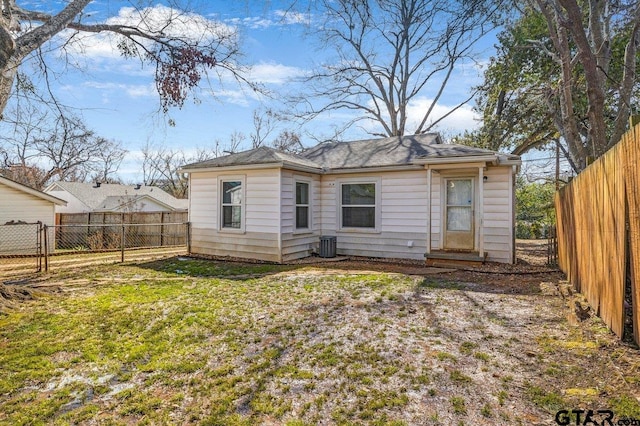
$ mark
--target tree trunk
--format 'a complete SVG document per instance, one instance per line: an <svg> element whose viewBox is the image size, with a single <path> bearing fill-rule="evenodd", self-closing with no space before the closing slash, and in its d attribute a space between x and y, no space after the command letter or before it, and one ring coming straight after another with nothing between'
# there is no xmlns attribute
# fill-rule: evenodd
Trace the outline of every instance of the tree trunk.
<svg viewBox="0 0 640 426"><path fill-rule="evenodd" d="M17 67L11 63L10 65L7 65L0 69L0 120L2 120L2 114L9 98L15 78L17 74Z"/></svg>
<svg viewBox="0 0 640 426"><path fill-rule="evenodd" d="M13 40L9 29L15 25L13 13L26 13L13 10L8 6L7 10L3 9L0 30L0 118L6 106L17 72L18 67L24 58L69 25L82 10L89 4L91 0L71 0L66 7L56 15L52 16L38 27L24 34Z"/></svg>
<svg viewBox="0 0 640 426"><path fill-rule="evenodd" d="M587 112L589 123L589 134L588 141L591 146L593 158L599 158L606 150L607 145L606 128L604 116L604 76L600 70L608 69L608 64L599 64L593 49L604 50L606 46L591 46L582 23L583 13L575 0L559 0L567 12L567 19L564 24L571 33L578 48L578 58L584 69L586 87L589 106ZM593 6L590 11L592 15L596 15L600 7ZM602 16L597 16L589 21L600 22ZM590 32L597 32L597 28L589 28ZM604 40L604 36L599 38Z"/></svg>

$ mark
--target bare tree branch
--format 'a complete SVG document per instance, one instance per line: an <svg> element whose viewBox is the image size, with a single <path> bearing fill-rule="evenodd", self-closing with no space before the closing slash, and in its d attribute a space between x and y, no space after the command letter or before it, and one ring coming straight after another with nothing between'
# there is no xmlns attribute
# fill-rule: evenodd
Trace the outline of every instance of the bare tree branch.
<svg viewBox="0 0 640 426"><path fill-rule="evenodd" d="M127 14L109 18L101 22L87 22L83 12L91 0L71 0L60 10L52 14L38 10L27 10L16 5L16 0L2 0L2 14L0 18L0 114L6 105L19 67L31 53L39 49L55 37L68 39L58 49L69 50L81 48L83 40L77 34L93 34L110 35L115 46L124 57L137 58L143 63L155 66L155 80L162 108L165 112L172 107L181 107L188 96L203 79L207 79L207 71L213 69L227 73L238 81L254 90L262 90L259 86L249 81L245 76L245 69L236 62L240 55L238 38L235 28L187 11L185 7L156 5L150 1L145 7L142 1L139 7L126 9Z"/></svg>
<svg viewBox="0 0 640 426"><path fill-rule="evenodd" d="M445 91L456 67L472 56L474 46L478 39L494 28L500 2L433 0L371 0L361 1L339 0L322 0L317 3L326 18L320 34L325 49L336 51L336 59L317 67L312 74L302 80L310 90L290 99L299 108L293 114L300 119L309 120L332 111L351 111L359 114L350 124L366 119L375 122L382 131L368 131L389 136L404 135L410 122L417 134L423 132L427 122L439 123L443 117L433 117L436 105ZM418 117L408 117L408 107L422 98L430 98L431 105ZM453 112L469 100L468 96L453 108Z"/></svg>

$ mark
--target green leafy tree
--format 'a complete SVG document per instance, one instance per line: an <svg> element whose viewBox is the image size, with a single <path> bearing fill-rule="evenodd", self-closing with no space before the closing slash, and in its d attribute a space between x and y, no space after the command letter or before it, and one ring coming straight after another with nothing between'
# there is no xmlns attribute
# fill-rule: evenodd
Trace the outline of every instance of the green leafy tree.
<svg viewBox="0 0 640 426"><path fill-rule="evenodd" d="M551 225L555 224L554 202L555 184L551 182L528 182L523 176L519 176L516 181L516 238L541 238L545 236L545 230Z"/></svg>
<svg viewBox="0 0 640 426"><path fill-rule="evenodd" d="M507 149L516 154L557 143L576 172L581 170L593 159L598 157L619 140L626 128L633 104L638 104L640 85L635 77L640 60L637 51L640 40L640 4L636 2L620 2L606 1L578 3L572 0L544 1L531 1L526 2L517 19L500 34L497 55L491 59L477 101L477 109L483 116L483 126L478 131L465 134L459 141L495 149Z"/></svg>

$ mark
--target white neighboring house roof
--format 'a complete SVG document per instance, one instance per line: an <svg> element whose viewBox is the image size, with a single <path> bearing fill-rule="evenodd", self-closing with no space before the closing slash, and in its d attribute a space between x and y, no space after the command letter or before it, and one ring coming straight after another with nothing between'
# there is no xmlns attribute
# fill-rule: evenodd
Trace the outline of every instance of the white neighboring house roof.
<svg viewBox="0 0 640 426"><path fill-rule="evenodd" d="M118 199L120 203L143 198L151 199L161 205L165 206L170 210L187 210L188 206L188 200L184 199L178 199L157 187L143 185L137 186L122 185L118 184L69 182L55 182L47 187L44 191L49 192L57 189L67 192L76 198L85 205L90 211L103 210L113 210Z"/></svg>
<svg viewBox="0 0 640 426"><path fill-rule="evenodd" d="M0 183L19 191L23 192L28 194L42 199L58 205L67 206L67 201L35 189L2 176L0 176Z"/></svg>
<svg viewBox="0 0 640 426"><path fill-rule="evenodd" d="M142 195L120 196L107 196L94 211L99 212L121 211L122 209L131 208L135 208L135 206L145 202L145 200L151 203L162 206L168 210L176 210L176 208L160 201L146 194Z"/></svg>

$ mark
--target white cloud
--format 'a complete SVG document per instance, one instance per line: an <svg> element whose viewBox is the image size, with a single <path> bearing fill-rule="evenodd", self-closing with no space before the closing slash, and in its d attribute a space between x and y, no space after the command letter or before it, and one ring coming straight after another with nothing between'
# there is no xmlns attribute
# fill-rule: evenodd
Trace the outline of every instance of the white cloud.
<svg viewBox="0 0 640 426"><path fill-rule="evenodd" d="M434 130L456 134L479 127L479 121L480 117L473 111L471 105L467 104L459 108L450 115L437 124ZM409 104L407 109L409 120L408 118L409 129L415 129L433 101L432 99L422 98L418 98ZM456 106L437 103L431 114L431 123L450 112ZM430 124L428 120L427 125Z"/></svg>
<svg viewBox="0 0 640 426"><path fill-rule="evenodd" d="M270 19L259 17L248 17L238 21L244 25L252 29L264 29L272 27L277 23Z"/></svg>
<svg viewBox="0 0 640 426"><path fill-rule="evenodd" d="M312 15L308 13L303 13L287 10L277 10L273 13L280 18L279 22L283 22L283 24L289 25L298 24L302 24L306 25L310 24L312 19Z"/></svg>
<svg viewBox="0 0 640 426"><path fill-rule="evenodd" d="M310 14L286 10L275 10L269 17L259 16L240 18L235 17L227 19L224 21L233 25L242 25L251 29L267 29L273 27L281 27L291 25L309 25L312 21L312 15Z"/></svg>
<svg viewBox="0 0 640 426"><path fill-rule="evenodd" d="M274 63L262 62L252 67L250 73L250 79L258 83L271 84L277 84L279 85L287 83L292 79L301 76L305 74L305 70L295 67Z"/></svg>
<svg viewBox="0 0 640 426"><path fill-rule="evenodd" d="M157 5L140 9L129 7L124 7L119 10L118 15L109 18L103 23L109 25L124 25L138 28L144 32L148 32L204 44L221 41L236 42L237 32L234 26L219 21L208 19L201 15L182 11L162 5ZM73 37L72 41L66 47L69 52L91 58L104 59L122 58L118 44L124 39L120 35L108 32L95 34L81 33ZM67 30L59 35L64 39L68 39L72 32ZM148 45L152 42L138 37L137 40L144 45Z"/></svg>
<svg viewBox="0 0 640 426"><path fill-rule="evenodd" d="M437 124L432 130L443 133L446 135L455 135L465 131L474 129L480 126L480 118L473 110L471 105L467 104L459 108ZM408 116L406 129L407 133L413 132L417 127L433 101L434 100L425 97L421 97L413 100L407 107L407 116ZM455 106L438 103L433 109L426 124L428 126L451 111ZM382 128L378 122L373 120L364 120L358 123L364 130L371 133L378 132L382 132Z"/></svg>
<svg viewBox="0 0 640 426"><path fill-rule="evenodd" d="M124 93L132 98L154 97L158 95L153 84L140 85L117 83L108 83L92 81L83 83L83 87L99 90L105 92L111 92Z"/></svg>
<svg viewBox="0 0 640 426"><path fill-rule="evenodd" d="M139 9L131 7L125 7L121 8L118 15L107 19L106 24L133 26L147 32L160 33L169 36L195 41L210 41L233 38L236 34L236 28L219 21L208 19L201 15L182 11L162 5L155 6Z"/></svg>

